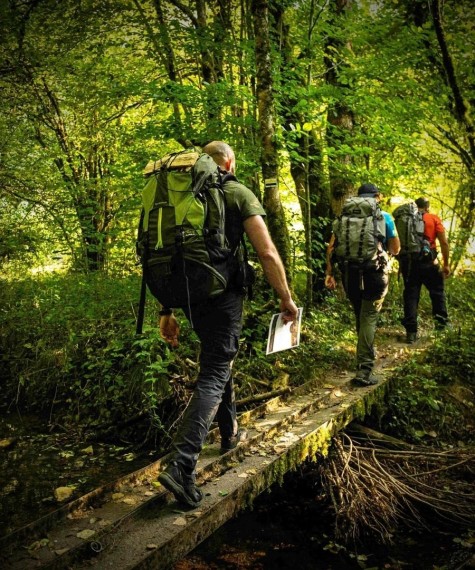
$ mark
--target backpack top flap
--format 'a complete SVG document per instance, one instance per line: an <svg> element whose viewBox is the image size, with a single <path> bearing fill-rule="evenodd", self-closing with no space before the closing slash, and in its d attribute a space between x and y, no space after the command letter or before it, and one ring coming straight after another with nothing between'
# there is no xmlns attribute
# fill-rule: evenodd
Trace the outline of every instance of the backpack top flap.
<svg viewBox="0 0 475 570"><path fill-rule="evenodd" d="M163 168L167 170L180 170L190 172L200 155L199 153L193 150L185 150L180 152L168 154L155 161L149 161L143 172L144 176L148 177L157 172Z"/></svg>
<svg viewBox="0 0 475 570"><path fill-rule="evenodd" d="M187 191L188 193L192 183L191 170L199 156L198 152L186 150L178 153L168 154L156 161L150 161L144 170L144 174L148 180L142 192L143 217L141 223L142 231L148 231L150 211L155 208L163 207L168 205L176 207L178 202L180 202ZM183 219L182 210L187 211L186 205L178 210L179 216ZM193 199L192 193L189 193L191 199ZM172 192L168 191L172 188Z"/></svg>
<svg viewBox="0 0 475 570"><path fill-rule="evenodd" d="M382 243L386 234L384 217L375 198L361 197L351 197L344 204L341 215L333 222L333 228L336 238L335 255L339 258L350 262L359 264L376 259L382 251Z"/></svg>
<svg viewBox="0 0 475 570"><path fill-rule="evenodd" d="M401 246L401 254L420 253L423 245L424 237L424 224L423 217L416 204L412 202L400 206L394 210L393 215L400 240Z"/></svg>

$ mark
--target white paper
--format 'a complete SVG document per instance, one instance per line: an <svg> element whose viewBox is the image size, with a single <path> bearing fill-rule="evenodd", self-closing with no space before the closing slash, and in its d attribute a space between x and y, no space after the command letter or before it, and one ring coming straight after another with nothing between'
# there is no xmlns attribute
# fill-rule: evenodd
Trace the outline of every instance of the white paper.
<svg viewBox="0 0 475 570"><path fill-rule="evenodd" d="M301 321L303 309L299 307L297 320L292 322L285 322L283 319L283 313L274 314L271 319L268 336L266 355L280 351L297 347L300 342L300 337Z"/></svg>

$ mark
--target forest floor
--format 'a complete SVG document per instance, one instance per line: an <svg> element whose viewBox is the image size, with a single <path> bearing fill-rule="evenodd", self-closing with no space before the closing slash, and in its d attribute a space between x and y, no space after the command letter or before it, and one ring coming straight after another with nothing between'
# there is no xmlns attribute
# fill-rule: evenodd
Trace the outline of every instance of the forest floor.
<svg viewBox="0 0 475 570"><path fill-rule="evenodd" d="M292 570L428 570L458 570L475 568L475 525L456 525L428 513L424 521L425 526L414 527L410 522L395 527L390 542L386 543L371 535L359 541L342 541L335 534L335 512L323 491L314 464L303 464L297 472L287 474L282 486L275 484L270 490L257 498L253 507L227 523L189 554L175 565L174 570ZM432 346L434 338L430 331L425 331L417 342L409 347L404 342L403 330L380 327L377 342L379 363L393 359L401 362L412 355L423 352ZM447 477L445 488L453 488L454 478ZM433 449L434 441L430 436L426 442L428 449ZM475 476L472 463L469 478ZM459 440L458 445L463 446L464 442Z"/></svg>
<svg viewBox="0 0 475 570"><path fill-rule="evenodd" d="M134 443L98 441L91 443L83 441L74 434L63 431L49 431L45 422L36 417L24 415L12 408L0 415L0 459L0 537L54 510L59 506L54 489L68 487L72 490L71 498L76 498L94 489L150 464L158 458L156 451L146 446L139 448ZM394 365L422 347L423 339L410 349L400 341L402 335L387 331L379 337L378 365L386 367L389 361ZM332 376L339 379L349 372L342 369L331 372Z"/></svg>

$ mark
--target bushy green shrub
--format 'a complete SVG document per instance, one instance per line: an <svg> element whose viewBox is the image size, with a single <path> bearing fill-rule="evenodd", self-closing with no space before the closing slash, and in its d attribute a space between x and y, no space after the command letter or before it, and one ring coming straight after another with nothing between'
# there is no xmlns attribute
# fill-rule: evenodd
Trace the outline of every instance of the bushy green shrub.
<svg viewBox="0 0 475 570"><path fill-rule="evenodd" d="M153 410L168 398L174 397L169 381L169 371L180 352L172 353L166 344L160 339L157 324L155 300L148 298L144 333L140 338L135 336L135 318L139 289L139 277L134 275L127 278L108 278L103 275L74 275L62 276L53 274L14 282L4 282L1 290L2 320L0 342L2 348L1 373L3 381L2 399L4 404L41 414L51 422L73 422L77 424L98 424L124 420L145 410ZM189 352L194 343L183 342L181 350ZM189 335L186 325L181 334Z"/></svg>
<svg viewBox="0 0 475 570"><path fill-rule="evenodd" d="M398 368L395 374L397 387L391 392L389 399L389 410L383 421L392 432L403 438L418 441L424 438L438 442L442 439L448 442L473 438L473 421L475 385L475 330L473 326L473 318L475 306L475 290L473 277L469 275L449 280L447 284L448 307L451 326L443 332L432 331L426 349L421 352L417 351L411 359ZM422 313L423 318L428 313Z"/></svg>
<svg viewBox="0 0 475 570"><path fill-rule="evenodd" d="M144 415L164 434L174 425L189 395L197 369L199 343L184 316L178 313L181 328L180 346L172 351L160 337L157 325L157 303L148 295L144 333L139 338L134 334L140 282L138 274L110 277L103 274L79 275L46 274L14 281L2 281L0 291L0 368L3 405L40 414L46 422L77 427L121 424L136 416ZM271 315L278 311L278 301L274 299L268 286L255 290L256 300L246 303L241 347L233 369L244 375L248 384L237 396L243 397L266 389L252 379L264 381L269 387L282 369L290 374L290 383L295 386L309 379L323 378L333 370L353 368L356 343L354 316L349 303L341 294L328 294L319 306L303 313L300 348L265 356L267 336ZM394 430L407 431L414 437L438 429L438 421L445 423L452 403L443 403L440 387L452 385L457 378L464 382L473 377L475 346L470 317L475 306L473 280L459 278L448 281L449 308L454 328L446 334L435 338L425 356L414 359L401 369L401 386L393 395L388 421ZM390 332L401 326L398 321L401 310L400 285L396 279L391 287L381 315L384 327ZM423 299L420 316L431 331L430 302ZM243 376L236 375L238 388Z"/></svg>

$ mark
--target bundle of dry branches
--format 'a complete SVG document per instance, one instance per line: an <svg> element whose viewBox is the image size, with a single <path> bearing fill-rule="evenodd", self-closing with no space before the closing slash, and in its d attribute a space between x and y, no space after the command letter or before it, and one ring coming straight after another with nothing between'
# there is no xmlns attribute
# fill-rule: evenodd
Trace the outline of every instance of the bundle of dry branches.
<svg viewBox="0 0 475 570"><path fill-rule="evenodd" d="M325 492L330 497L335 513L335 536L346 541L355 540L370 536L386 543L390 542L395 528L400 522L415 527L427 527L430 520L435 519L439 523L448 522L466 525L475 523L475 495L473 491L473 478L475 471L475 450L469 450L465 448L447 451L434 451L401 443L397 449L389 449L382 440L377 443L372 439L351 437L344 433L334 440L331 452L322 464L319 471Z"/></svg>

